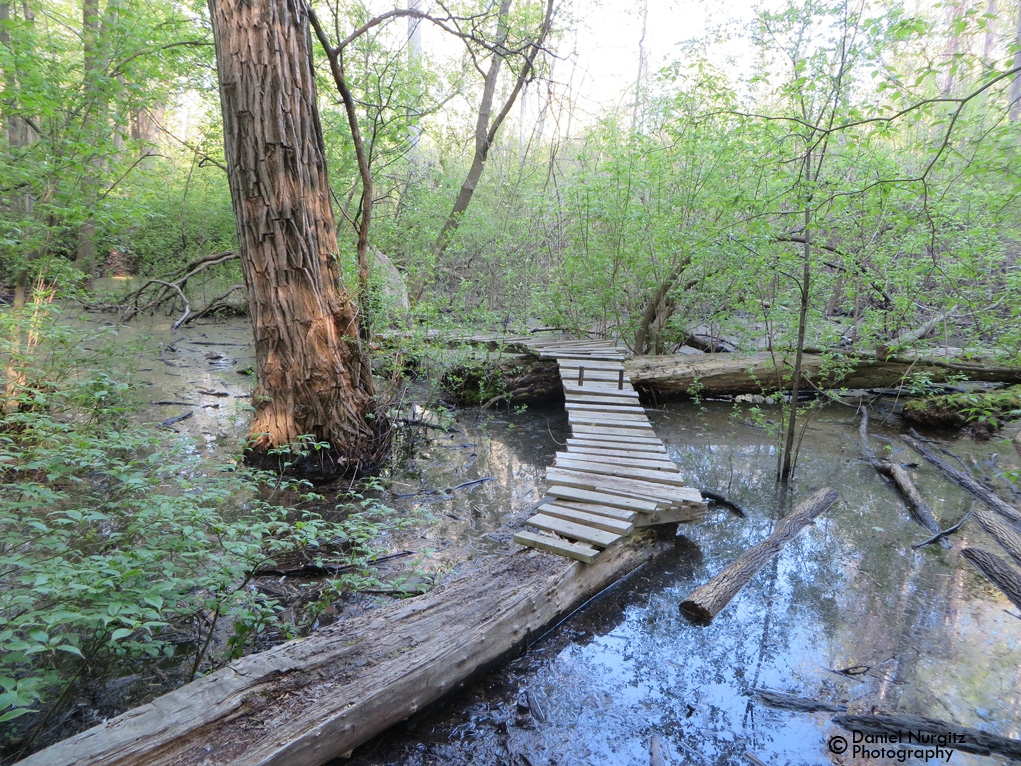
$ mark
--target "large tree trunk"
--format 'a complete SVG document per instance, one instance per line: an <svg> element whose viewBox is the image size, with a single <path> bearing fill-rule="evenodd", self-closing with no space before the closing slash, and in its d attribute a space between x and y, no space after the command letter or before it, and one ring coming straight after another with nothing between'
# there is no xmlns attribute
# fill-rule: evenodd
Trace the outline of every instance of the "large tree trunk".
<svg viewBox="0 0 1021 766"><path fill-rule="evenodd" d="M337 238L331 205L310 43L308 13L302 0L209 0L216 52L224 126L224 145L249 308L255 336L257 386L253 394L252 460L263 465L281 459L270 455L308 435L331 446L301 467L304 472L328 475L371 468L375 439L367 417L373 409L373 387L369 362L360 342L358 308L342 287Z"/></svg>

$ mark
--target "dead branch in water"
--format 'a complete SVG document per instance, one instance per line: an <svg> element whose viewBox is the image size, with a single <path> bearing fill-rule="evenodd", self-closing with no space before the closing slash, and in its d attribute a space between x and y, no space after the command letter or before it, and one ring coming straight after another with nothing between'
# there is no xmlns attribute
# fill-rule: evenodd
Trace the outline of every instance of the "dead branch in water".
<svg viewBox="0 0 1021 766"><path fill-rule="evenodd" d="M859 431L863 451L868 462L875 470L891 480L906 503L913 519L930 532L937 536L941 545L946 548L952 547L940 533L941 529L931 510L903 467L890 461L878 458L870 447L868 440L868 407L861 409L861 420Z"/></svg>

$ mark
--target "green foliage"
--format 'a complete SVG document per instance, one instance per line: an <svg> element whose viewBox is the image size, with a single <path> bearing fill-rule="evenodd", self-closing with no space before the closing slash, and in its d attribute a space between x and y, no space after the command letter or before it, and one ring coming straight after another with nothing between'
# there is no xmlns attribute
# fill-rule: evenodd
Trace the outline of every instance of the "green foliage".
<svg viewBox="0 0 1021 766"><path fill-rule="evenodd" d="M111 371L85 345L98 348L100 338L85 339L65 325L4 311L1 355L24 373L0 432L0 722L23 718L36 725L70 703L69 691L86 682L117 675L124 662L186 664L192 673L213 667L253 649L269 629L288 637L303 629L284 620L279 603L251 587L253 573L281 557L303 551L344 570L326 589L331 599L376 581L368 564L379 554L378 538L392 523L388 509L358 496L348 497L328 519L316 511L274 504L273 497L284 491L301 504L317 499L307 487L232 466L211 466L186 443L128 422L133 396L128 373ZM29 330L41 336L34 364L11 353ZM300 615L302 620L313 620L321 604Z"/></svg>

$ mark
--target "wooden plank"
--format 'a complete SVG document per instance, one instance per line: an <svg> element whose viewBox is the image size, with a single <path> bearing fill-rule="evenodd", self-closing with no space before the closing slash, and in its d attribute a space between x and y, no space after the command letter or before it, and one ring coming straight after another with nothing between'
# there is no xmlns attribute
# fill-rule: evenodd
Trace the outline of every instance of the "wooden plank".
<svg viewBox="0 0 1021 766"><path fill-rule="evenodd" d="M604 395L596 393L590 395L581 388L574 392L565 392L567 402L572 403L584 403L601 405L605 404L638 406L639 399L633 397L615 396Z"/></svg>
<svg viewBox="0 0 1021 766"><path fill-rule="evenodd" d="M663 451L667 450L658 436L634 429L623 429L627 432L623 434L611 433L605 433L606 429L593 428L592 426L578 426L584 430L580 433L573 434L567 438L582 441L597 441L603 444L633 444L642 449L650 447L663 447Z"/></svg>
<svg viewBox="0 0 1021 766"><path fill-rule="evenodd" d="M637 413L647 414L645 408L638 403L626 405L620 405L604 404L597 402L566 402L564 406L568 412L575 411L598 411L602 412Z"/></svg>
<svg viewBox="0 0 1021 766"><path fill-rule="evenodd" d="M656 433L650 426L625 427L621 426L608 426L572 425L572 431L575 436L590 435L597 435L616 436L630 438L636 438L648 440L658 440Z"/></svg>
<svg viewBox="0 0 1021 766"><path fill-rule="evenodd" d="M610 360L604 360L588 358L558 357L558 363L561 370L566 369L573 372L576 378L578 366L585 366L587 371L590 369L611 370L615 372L625 368L622 361Z"/></svg>
<svg viewBox="0 0 1021 766"><path fill-rule="evenodd" d="M648 470L669 471L678 471L678 466L670 460L662 459L660 453L649 453L645 456L629 453L616 451L582 450L572 449L566 454L569 458L573 456L591 463L598 463L612 465L629 466Z"/></svg>
<svg viewBox="0 0 1021 766"><path fill-rule="evenodd" d="M598 547L604 548L621 538L621 535L590 527L543 514L537 514L527 519L525 523L531 526Z"/></svg>
<svg viewBox="0 0 1021 766"><path fill-rule="evenodd" d="M583 543L574 543L547 535L541 535L526 530L515 533L513 541L523 546L542 550L586 563L592 563L599 554L599 550Z"/></svg>
<svg viewBox="0 0 1021 766"><path fill-rule="evenodd" d="M687 503L679 507L654 512L647 514L638 514L634 522L635 529L639 529L651 526L672 523L687 523L704 520L708 506L704 504Z"/></svg>
<svg viewBox="0 0 1021 766"><path fill-rule="evenodd" d="M697 490L686 487L673 486L657 482L591 473L555 467L549 467L547 471L547 480L552 484L563 486L571 486L588 490L603 490L618 494L628 493L647 498L663 499L672 504L689 502L702 503L701 495Z"/></svg>
<svg viewBox="0 0 1021 766"><path fill-rule="evenodd" d="M537 509L537 513L584 525L591 528L598 529L624 536L630 535L634 529L633 523L620 521L609 517L590 513L554 504L546 504Z"/></svg>
<svg viewBox="0 0 1021 766"><path fill-rule="evenodd" d="M638 401L639 395L634 389L626 385L622 388L602 382L590 384L586 382L584 385L579 386L576 379L561 380L566 394L584 394L588 396L602 396L622 398Z"/></svg>
<svg viewBox="0 0 1021 766"><path fill-rule="evenodd" d="M606 429L610 428L648 431L655 433L653 426L647 419L635 420L620 420L614 419L609 416L602 418L585 415L577 415L573 413L568 417L573 430L575 426L590 428Z"/></svg>
<svg viewBox="0 0 1021 766"><path fill-rule="evenodd" d="M625 496L607 492L596 491L572 486L554 485L547 488L547 494L551 497L621 508L646 513L651 513L662 507L666 506L667 502Z"/></svg>
<svg viewBox="0 0 1021 766"><path fill-rule="evenodd" d="M637 468L632 466L616 465L588 461L580 455L578 458L558 457L556 461L556 467L608 476L635 479L674 486L685 486L684 478L674 466L673 471Z"/></svg>
<svg viewBox="0 0 1021 766"><path fill-rule="evenodd" d="M592 410L567 410L570 421L598 423L605 421L622 422L638 422L651 426L649 419L643 410L636 408L633 413L604 411L596 409Z"/></svg>
<svg viewBox="0 0 1021 766"><path fill-rule="evenodd" d="M558 507L605 517L625 523L633 523L639 511L630 510L591 503L569 500L562 498L545 498L543 504L536 509L539 512L545 512L545 508L554 505Z"/></svg>
<svg viewBox="0 0 1021 766"><path fill-rule="evenodd" d="M620 370L598 369L594 369L581 365L584 369L583 381L585 385L592 381L607 385L611 384L618 385L620 378L620 372L624 370L622 366ZM562 364L559 370L562 380L567 381L573 381L577 383L580 372L579 368L565 368ZM633 387L626 373L624 376L624 383L625 387Z"/></svg>
<svg viewBox="0 0 1021 766"><path fill-rule="evenodd" d="M568 437L566 444L569 451L573 447L593 449L614 450L633 452L654 452L661 455L666 454L666 449L659 440L644 440L620 439L615 437L599 438L588 435L584 437Z"/></svg>

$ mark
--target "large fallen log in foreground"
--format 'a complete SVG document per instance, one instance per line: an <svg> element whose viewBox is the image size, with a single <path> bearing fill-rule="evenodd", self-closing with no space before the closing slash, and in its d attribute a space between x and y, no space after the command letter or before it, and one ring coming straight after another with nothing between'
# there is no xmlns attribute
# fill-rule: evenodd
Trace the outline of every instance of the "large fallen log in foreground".
<svg viewBox="0 0 1021 766"><path fill-rule="evenodd" d="M695 624L704 625L709 623L771 558L775 555L808 524L835 502L838 496L836 490L824 488L817 491L785 517L779 520L773 533L765 540L745 551L707 583L695 589L680 605L681 613Z"/></svg>
<svg viewBox="0 0 1021 766"><path fill-rule="evenodd" d="M488 562L421 596L336 624L309 637L234 662L230 666L29 757L20 766L180 766L220 764L274 766L318 765L341 755L464 684L474 674L516 650L588 598L673 544L674 526L641 532L605 550L597 563L587 565L538 551L520 551Z"/></svg>
<svg viewBox="0 0 1021 766"><path fill-rule="evenodd" d="M783 370L779 381L773 355L767 352L735 354L675 355L638 357L625 361L625 368L636 389L666 395L688 395L695 390L705 396L732 394L769 393L789 389L790 370ZM805 353L802 358L803 372L818 388L838 386L849 388L869 388L897 385L909 374L923 374L936 383L954 375L964 374L971 380L1016 383L1021 381L1021 370L967 362L901 357L883 359L867 356L848 356L840 360L851 367L850 373L842 378L823 373L824 366L832 367L832 360L827 361L821 354Z"/></svg>

